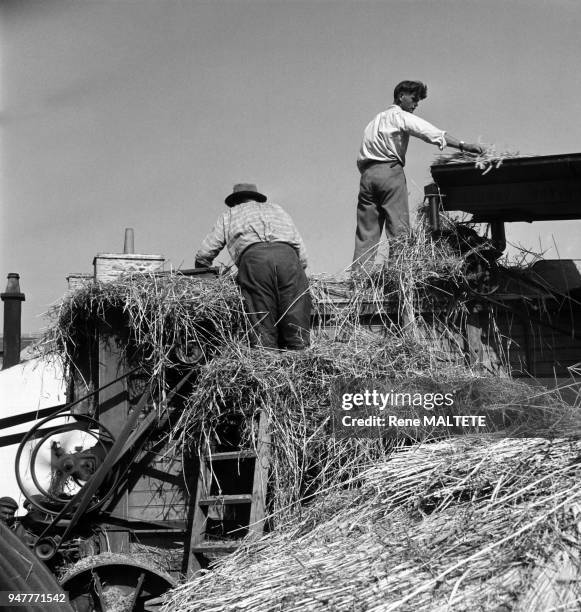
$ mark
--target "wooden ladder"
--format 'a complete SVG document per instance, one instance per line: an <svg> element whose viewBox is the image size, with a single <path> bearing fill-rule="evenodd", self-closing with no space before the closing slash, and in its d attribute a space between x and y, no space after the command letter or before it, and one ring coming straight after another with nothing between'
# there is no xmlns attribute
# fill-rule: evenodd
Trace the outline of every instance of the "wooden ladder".
<svg viewBox="0 0 581 612"><path fill-rule="evenodd" d="M258 430L256 450L243 449L225 452L212 452L212 448L207 448L201 457L194 510L193 514L188 563L188 576L191 576L207 566L209 561L237 549L244 538L245 541L258 539L263 533L266 511L267 482L270 458L270 434L268 430L268 417L262 410L258 417ZM221 494L220 474L228 476L229 484L228 488L235 492ZM241 536L234 538L223 532L229 522L233 527L230 531ZM221 534L212 533L212 526L217 527ZM245 482L252 489L242 492ZM213 489L217 486L220 490L217 495Z"/></svg>

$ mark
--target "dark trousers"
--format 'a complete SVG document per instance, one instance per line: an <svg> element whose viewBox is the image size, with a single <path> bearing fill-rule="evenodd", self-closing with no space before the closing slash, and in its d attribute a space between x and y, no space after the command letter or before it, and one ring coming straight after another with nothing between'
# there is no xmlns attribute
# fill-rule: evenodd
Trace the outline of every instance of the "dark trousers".
<svg viewBox="0 0 581 612"><path fill-rule="evenodd" d="M275 242L271 243L258 243L250 246L243 253L238 264L238 282L245 301L246 310L252 326L253 344L260 344L265 347L274 348L301 349L309 345L311 302L307 278L300 264L296 250L286 243Z"/></svg>
<svg viewBox="0 0 581 612"><path fill-rule="evenodd" d="M357 268L369 261L374 261L382 230L385 225L387 239L392 238L406 231L409 226L409 215L407 186L403 167L398 163L373 163L364 170L361 176L357 210L357 224L353 262L353 267Z"/></svg>

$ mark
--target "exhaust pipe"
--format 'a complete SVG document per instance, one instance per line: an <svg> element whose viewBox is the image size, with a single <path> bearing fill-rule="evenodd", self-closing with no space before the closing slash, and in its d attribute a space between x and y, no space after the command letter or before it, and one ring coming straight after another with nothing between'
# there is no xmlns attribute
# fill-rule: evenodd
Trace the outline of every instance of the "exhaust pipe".
<svg viewBox="0 0 581 612"><path fill-rule="evenodd" d="M1 300L4 302L3 351L3 360L2 371L20 363L21 339L21 304L25 299L25 295L20 292L19 279L19 274L13 273L9 273L6 291L0 295Z"/></svg>

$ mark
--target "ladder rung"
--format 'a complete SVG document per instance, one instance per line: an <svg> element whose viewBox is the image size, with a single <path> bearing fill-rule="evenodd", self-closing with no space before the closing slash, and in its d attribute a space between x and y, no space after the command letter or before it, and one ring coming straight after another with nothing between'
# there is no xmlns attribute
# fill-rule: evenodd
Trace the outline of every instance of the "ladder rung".
<svg viewBox="0 0 581 612"><path fill-rule="evenodd" d="M207 461L220 461L238 459L256 458L256 453L251 450L245 450L241 451L223 452L208 454L203 458Z"/></svg>
<svg viewBox="0 0 581 612"><path fill-rule="evenodd" d="M207 445L201 452L195 505L192 521L189 551L188 574L196 574L205 567L206 561L211 561L240 548L245 539L228 539L229 532L218 535L218 539L205 531L212 522L221 521L226 525L235 522L237 518L249 524L239 526L248 530L248 537L253 540L259 537L263 530L266 513L266 486L271 448L271 436L268 425L268 416L261 410L258 426L257 438L262 446L258 448L237 448L233 446L217 446ZM232 468L228 480L230 488L220 488L219 477L225 468ZM243 460L250 460L236 470L230 464L226 465L214 464L214 461L238 461ZM209 495L213 492L231 491L246 491L246 493L221 495ZM214 489L214 481L218 482L218 486Z"/></svg>
<svg viewBox="0 0 581 612"><path fill-rule="evenodd" d="M206 541L198 544L192 548L192 552L197 553L202 553L207 552L211 553L224 552L231 552L239 548L241 542L234 540L225 540L221 541Z"/></svg>
<svg viewBox="0 0 581 612"><path fill-rule="evenodd" d="M198 501L198 505L202 506L209 505L221 505L248 504L252 502L252 494L238 494L234 495L225 495L209 496L202 498Z"/></svg>

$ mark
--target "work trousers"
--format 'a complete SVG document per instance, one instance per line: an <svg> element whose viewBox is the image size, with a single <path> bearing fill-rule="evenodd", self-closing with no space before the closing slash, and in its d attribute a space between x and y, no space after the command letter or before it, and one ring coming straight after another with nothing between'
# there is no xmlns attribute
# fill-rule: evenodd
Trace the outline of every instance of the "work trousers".
<svg viewBox="0 0 581 612"><path fill-rule="evenodd" d="M353 262L353 268L362 267L367 261L374 262L382 230L384 226L388 240L408 230L409 224L409 215L407 185L403 167L398 163L372 163L365 168L361 175L357 209L357 224Z"/></svg>
<svg viewBox="0 0 581 612"><path fill-rule="evenodd" d="M288 244L279 242L253 244L244 251L238 263L238 282L245 301L246 311L252 327L252 344L258 344L270 348L301 349L309 345L311 304L308 281L299 260L297 251Z"/></svg>

